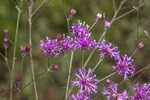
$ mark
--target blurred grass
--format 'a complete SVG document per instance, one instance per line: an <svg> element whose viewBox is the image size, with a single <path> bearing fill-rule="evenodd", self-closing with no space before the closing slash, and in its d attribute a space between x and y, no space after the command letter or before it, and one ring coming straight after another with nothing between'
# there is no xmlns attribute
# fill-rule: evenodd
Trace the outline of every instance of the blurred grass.
<svg viewBox="0 0 150 100"><path fill-rule="evenodd" d="M113 2L109 0L62 0L64 1L58 0L47 0L44 5L33 18L33 27L32 31L33 39L33 51L36 74L47 69L47 57L43 55L40 49L40 40L45 38L46 35L54 39L57 33L63 33L67 34L67 25L66 21L65 14L68 15L71 8L77 9L77 13L74 17L72 21L73 23L77 23L78 18L79 19L91 25L95 19L97 12L105 13L107 19L110 20L113 14ZM114 24L109 30L106 35L106 39L118 46L122 54L126 54L131 55L136 46L138 42L143 41L145 45L145 47L136 53L137 54L133 57L135 60L135 64L137 67L137 69L141 69L150 63L150 46L149 39L144 34L144 30L150 31L149 26L150 28L149 16L150 2L149 0L145 0L145 5L140 9L121 19L114 23ZM63 100L65 92L65 85L67 80L68 68L67 62L70 58L70 52L66 53L67 58L66 60L63 54L59 59L50 58L49 62L53 65L53 64L57 64L61 67L59 71L47 74L37 81L38 91L39 97L40 95L40 100ZM0 52L4 53L3 42L2 44L3 38L3 29L8 28L10 33L10 37L13 42L14 38L15 30L16 25L17 11L15 7L18 1L0 0ZM22 10L22 15L20 24L19 35L19 40L17 44L17 52L16 75L18 75L21 73L19 69L20 69L21 65L20 46L28 44L28 20L27 5L28 5L27 1L24 1L24 6ZM6 66L4 60L0 57L0 86L7 89L9 85L8 86L9 80L9 74ZM115 63L109 59L105 59L95 73L97 74L98 78L102 78L112 72L111 66ZM29 56L27 55L24 61L24 72L23 79L22 83L25 84L31 81L31 74L29 60ZM33 89L31 84L31 86L26 88L22 94L21 92L21 98L17 96L18 99L25 100L34 100L34 93ZM76 69L81 66L81 51L76 51L74 58L72 76ZM95 39L99 37L103 31L102 20L92 29L92 33ZM120 14L130 10L134 6L138 5L137 0L128 0L124 7L121 11ZM94 57L91 60L87 66L93 67L95 65L99 58L97 55L99 53L95 53ZM9 55L9 59L10 65L12 62L12 54L13 46L11 43L8 49ZM139 82L144 82L149 80L149 74L146 70L147 74L142 76ZM132 82L125 82L120 88L124 88L127 86L132 86ZM116 83L120 81L119 75L115 75L113 78ZM8 97L8 93L4 94L0 94L0 100ZM35 4L34 8L38 7L41 1L36 0L36 4ZM85 51L85 60L89 54L89 51ZM120 0L115 0L116 4L116 7L118 7ZM103 88L101 83L99 92ZM98 94L97 98L102 95ZM133 80L137 78L135 76Z"/></svg>

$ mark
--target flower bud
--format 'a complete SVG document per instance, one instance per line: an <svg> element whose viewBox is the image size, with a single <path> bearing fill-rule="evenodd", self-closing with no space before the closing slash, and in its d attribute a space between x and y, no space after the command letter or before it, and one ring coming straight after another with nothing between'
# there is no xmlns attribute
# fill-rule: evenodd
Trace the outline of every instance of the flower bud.
<svg viewBox="0 0 150 100"><path fill-rule="evenodd" d="M30 6L33 6L34 4L34 0L29 0Z"/></svg>
<svg viewBox="0 0 150 100"><path fill-rule="evenodd" d="M72 8L70 12L70 13L72 16L75 15L77 11L76 10Z"/></svg>
<svg viewBox="0 0 150 100"><path fill-rule="evenodd" d="M59 34L56 35L56 37L58 40L62 40L63 36L63 35L59 33Z"/></svg>
<svg viewBox="0 0 150 100"><path fill-rule="evenodd" d="M100 13L98 13L96 17L96 22L100 21L98 20L102 18L102 14Z"/></svg>
<svg viewBox="0 0 150 100"><path fill-rule="evenodd" d="M5 91L5 89L4 88L0 88L0 93L6 92Z"/></svg>
<svg viewBox="0 0 150 100"><path fill-rule="evenodd" d="M107 79L106 80L104 84L107 88L110 84L111 82L111 80L109 78Z"/></svg>
<svg viewBox="0 0 150 100"><path fill-rule="evenodd" d="M30 44L29 46L28 44L26 47L26 52L29 52L31 48Z"/></svg>
<svg viewBox="0 0 150 100"><path fill-rule="evenodd" d="M17 76L16 79L17 82L19 82L23 79L22 78L21 76Z"/></svg>
<svg viewBox="0 0 150 100"><path fill-rule="evenodd" d="M107 30L110 26L110 22L106 20L104 20L104 30Z"/></svg>
<svg viewBox="0 0 150 100"><path fill-rule="evenodd" d="M69 18L71 19L77 12L76 10L72 8L70 12Z"/></svg>
<svg viewBox="0 0 150 100"><path fill-rule="evenodd" d="M144 43L142 42L140 42L137 47L139 49L140 49L144 47Z"/></svg>
<svg viewBox="0 0 150 100"><path fill-rule="evenodd" d="M51 72L52 71L57 71L59 69L59 65L55 64L57 65L54 65L49 68Z"/></svg>
<svg viewBox="0 0 150 100"><path fill-rule="evenodd" d="M26 47L22 45L20 48L21 49L21 53L24 53L22 54L26 53Z"/></svg>
<svg viewBox="0 0 150 100"><path fill-rule="evenodd" d="M9 33L8 29L4 29L3 32L5 36L3 37L9 38Z"/></svg>

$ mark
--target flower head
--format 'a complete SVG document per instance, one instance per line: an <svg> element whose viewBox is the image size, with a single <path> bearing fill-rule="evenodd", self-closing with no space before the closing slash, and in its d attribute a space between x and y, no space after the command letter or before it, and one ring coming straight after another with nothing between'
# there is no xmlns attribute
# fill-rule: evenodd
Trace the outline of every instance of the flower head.
<svg viewBox="0 0 150 100"><path fill-rule="evenodd" d="M78 24L72 24L71 28L72 32L71 31L72 36L79 37L90 37L90 32L88 30L89 26L88 25L84 25L86 24L84 23L79 22Z"/></svg>
<svg viewBox="0 0 150 100"><path fill-rule="evenodd" d="M88 96L83 93L77 93L76 97L74 94L72 94L70 99L68 100L91 100L89 96Z"/></svg>
<svg viewBox="0 0 150 100"><path fill-rule="evenodd" d="M133 91L137 94L135 96L131 96L131 99L134 100L150 100L150 84L145 84L142 86L141 86L138 84L137 83L134 90Z"/></svg>
<svg viewBox="0 0 150 100"><path fill-rule="evenodd" d="M126 55L124 55L122 60L121 58L117 61L117 65L116 66L112 66L113 68L114 69L118 71L119 75L125 74L124 75L124 80L128 79L127 78L127 75L129 75L133 76L134 74L135 69L133 63L132 65L133 59L132 61L131 57L129 57Z"/></svg>
<svg viewBox="0 0 150 100"><path fill-rule="evenodd" d="M118 47L113 45L113 44L109 42L108 45L105 40L101 40L103 41L97 43L97 47L99 51L102 51L101 55L100 53L101 58L103 58L107 55L111 55L109 56L114 57L115 61L116 60L120 58L120 52L118 51Z"/></svg>
<svg viewBox="0 0 150 100"><path fill-rule="evenodd" d="M94 48L96 44L96 42L95 41L90 39L91 38L84 37L86 38L78 37L75 39L74 40L74 44L73 42L72 49L74 50L79 49L83 50L81 49L87 49L85 48L89 49Z"/></svg>
<svg viewBox="0 0 150 100"><path fill-rule="evenodd" d="M59 42L57 40L53 40L47 37L46 38L45 40L41 40L40 45L41 48L45 55L51 55L56 57L59 56L60 52L58 50Z"/></svg>
<svg viewBox="0 0 150 100"><path fill-rule="evenodd" d="M88 72L84 71L86 70L79 69L77 73L75 73L75 77L77 77L77 80L76 81L72 81L72 86L78 86L76 87L80 88L80 93L86 92L90 94L97 93L97 89L98 89L97 85L99 82L99 81L96 77L96 75L92 76L92 69L88 69Z"/></svg>
<svg viewBox="0 0 150 100"><path fill-rule="evenodd" d="M107 100L127 100L128 96L127 92L125 91L121 93L118 93L117 88L118 88L118 84L112 84L108 86L108 91L106 90L101 94L106 95L107 95Z"/></svg>

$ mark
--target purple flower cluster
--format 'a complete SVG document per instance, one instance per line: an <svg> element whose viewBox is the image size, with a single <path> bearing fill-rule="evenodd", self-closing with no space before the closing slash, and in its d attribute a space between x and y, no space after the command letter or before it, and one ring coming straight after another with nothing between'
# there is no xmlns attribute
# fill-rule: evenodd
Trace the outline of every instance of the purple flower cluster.
<svg viewBox="0 0 150 100"><path fill-rule="evenodd" d="M118 52L118 47L109 42L110 43L106 43L106 42L107 41L103 40L99 42L98 42L96 46L101 53L100 52L100 57L103 59L108 55L116 61L116 65L111 67L119 73L119 75L124 75L124 80L127 80L128 79L128 75L131 76L133 76L135 71L135 69L133 63L133 59L132 61L131 57L129 57L126 55L121 56L119 50Z"/></svg>
<svg viewBox="0 0 150 100"><path fill-rule="evenodd" d="M85 24L85 23L78 22L80 23L76 24L73 24L71 27L71 31L72 29L71 35L74 36L74 43L72 49L74 50L79 49L83 49L88 48L89 49L94 48L96 44L95 40L92 40L90 37L90 32L88 31L88 27L90 26L86 25Z"/></svg>
<svg viewBox="0 0 150 100"><path fill-rule="evenodd" d="M101 40L103 41L97 43L97 46L98 50L102 53L100 54L101 58L105 59L103 58L107 55L111 55L110 56L115 58L113 59L117 59L115 60L119 59L120 53L118 50L118 47L113 45L113 44L109 42L108 45L105 40Z"/></svg>
<svg viewBox="0 0 150 100"><path fill-rule="evenodd" d="M142 86L141 86L138 84L136 84L135 89L132 91L136 93L136 95L135 96L131 96L131 100L150 100L150 84L145 84Z"/></svg>
<svg viewBox="0 0 150 100"><path fill-rule="evenodd" d="M96 77L96 75L92 76L92 69L89 68L87 73L85 70L79 69L77 73L75 73L75 77L76 76L78 80L74 81L72 81L72 86L76 86L81 89L80 90L79 92L81 92L79 93L86 92L89 94L97 93L97 89L98 89L97 85L99 82L99 81Z"/></svg>
<svg viewBox="0 0 150 100"><path fill-rule="evenodd" d="M54 40L47 37L46 38L45 40L41 40L40 45L40 46L42 49L45 55L51 55L55 57L57 57L62 53L63 53L69 49L70 47L71 49L72 39L68 37L61 40L56 39Z"/></svg>
<svg viewBox="0 0 150 100"><path fill-rule="evenodd" d="M118 93L117 89L118 91L117 87L118 89L118 84L112 84L108 86L108 90L106 90L101 94L106 95L107 95L107 100L127 100L128 96L127 92L125 91L121 92L123 93Z"/></svg>
<svg viewBox="0 0 150 100"><path fill-rule="evenodd" d="M117 70L117 71L119 74L120 75L124 74L124 80L128 79L128 75L133 76L135 71L134 64L133 66L131 57L128 57L127 55L123 55L125 56L122 56L122 60L121 58L117 61L117 65L116 66L112 66L113 68L113 69Z"/></svg>
<svg viewBox="0 0 150 100"><path fill-rule="evenodd" d="M41 40L40 45L40 46L42 49L45 55L51 55L55 57L57 57L62 53L66 52L69 49L75 50L79 49L83 50L84 49L90 49L95 47L96 46L96 42L90 38L90 32L88 30L87 25L85 28L85 24L81 23L77 24L73 24L71 28L72 28L72 32L71 33L73 37L74 38L68 37L62 37L62 35L61 34L57 34L57 39L51 39L47 37L46 38L45 40Z"/></svg>
<svg viewBox="0 0 150 100"><path fill-rule="evenodd" d="M97 93L97 89L98 89L97 85L99 82L99 81L96 77L96 75L92 75L92 71L93 73L92 69L89 68L87 73L85 70L79 69L77 73L75 73L75 77L78 79L74 81L72 81L72 86L75 86L79 88L79 93L78 91L77 96L73 95L72 94L72 99L77 100L91 100L90 97L91 94Z"/></svg>

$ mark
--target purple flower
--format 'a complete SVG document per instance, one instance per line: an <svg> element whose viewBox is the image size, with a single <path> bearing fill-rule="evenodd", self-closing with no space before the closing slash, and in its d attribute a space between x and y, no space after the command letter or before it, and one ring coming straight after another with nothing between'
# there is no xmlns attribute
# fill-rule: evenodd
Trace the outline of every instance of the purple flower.
<svg viewBox="0 0 150 100"><path fill-rule="evenodd" d="M131 96L131 100L150 100L150 84L145 84L142 86L141 86L138 84L137 83L134 90L133 90L136 94L136 96Z"/></svg>
<svg viewBox="0 0 150 100"><path fill-rule="evenodd" d="M69 37L64 38L63 40L59 41L60 46L60 50L61 52L65 52L72 47L73 39Z"/></svg>
<svg viewBox="0 0 150 100"><path fill-rule="evenodd" d="M96 75L93 75L92 77L92 69L89 68L87 73L85 70L79 69L77 73L75 73L75 77L77 77L77 80L76 81L72 81L72 86L78 86L76 87L80 88L80 92L79 93L87 92L89 94L97 93L97 89L98 89L97 85L99 82L99 81L96 77Z"/></svg>
<svg viewBox="0 0 150 100"><path fill-rule="evenodd" d="M72 32L71 31L72 36L81 37L90 37L90 31L89 33L88 28L89 26L87 24L85 28L85 23L78 22L80 23L78 24L72 24L71 28Z"/></svg>
<svg viewBox="0 0 150 100"><path fill-rule="evenodd" d="M90 97L91 96L88 96L83 93L77 93L77 95L76 97L73 93L71 97L71 98L68 99L70 100L91 100Z"/></svg>
<svg viewBox="0 0 150 100"><path fill-rule="evenodd" d="M107 55L111 55L109 56L114 57L115 60L118 60L120 57L120 52L118 51L118 47L115 46L111 43L109 41L108 45L105 40L102 41L97 43L97 46L98 50L99 50L103 53L100 54L101 58L103 58Z"/></svg>
<svg viewBox="0 0 150 100"><path fill-rule="evenodd" d="M59 43L57 40L53 40L47 37L46 38L45 40L41 40L40 42L40 46L45 55L51 55L56 57L61 53L58 51Z"/></svg>
<svg viewBox="0 0 150 100"><path fill-rule="evenodd" d="M53 40L47 37L46 38L45 40L41 40L40 44L40 48L41 47L43 52L44 52L45 55L51 55L55 57L57 57L61 54L65 52L72 47L72 45L73 39L69 37L64 38L66 37L62 38L64 39L59 40L57 39Z"/></svg>
<svg viewBox="0 0 150 100"><path fill-rule="evenodd" d="M112 66L113 69L117 70L117 71L119 74L120 75L124 74L124 80L128 79L127 78L127 75L129 75L133 76L135 71L134 65L132 63L133 59L132 61L131 57L129 57L126 55L124 55L122 60L121 57L118 61L116 66Z"/></svg>
<svg viewBox="0 0 150 100"><path fill-rule="evenodd" d="M74 39L74 44L73 42L72 48L73 50L80 49L87 49L85 48L89 49L94 48L96 44L96 42L95 41L90 39L91 38L86 37L82 38L83 37L76 37L78 38Z"/></svg>
<svg viewBox="0 0 150 100"><path fill-rule="evenodd" d="M107 95L107 100L127 100L128 96L127 92L125 91L121 93L119 93L117 92L118 84L112 84L108 86L108 91L106 90L101 94L106 95Z"/></svg>

